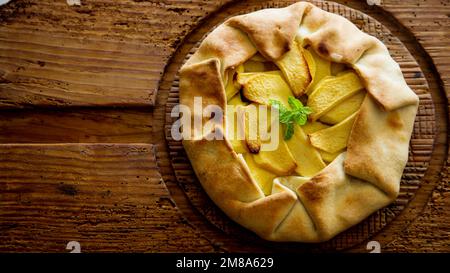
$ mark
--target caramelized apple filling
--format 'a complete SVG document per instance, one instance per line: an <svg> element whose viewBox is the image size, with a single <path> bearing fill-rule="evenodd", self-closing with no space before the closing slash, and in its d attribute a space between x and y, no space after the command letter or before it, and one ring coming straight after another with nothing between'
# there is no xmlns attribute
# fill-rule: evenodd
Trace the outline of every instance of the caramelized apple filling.
<svg viewBox="0 0 450 273"><path fill-rule="evenodd" d="M258 53L237 68L226 73L225 88L229 107L239 108L239 111L227 113L227 121L233 120L233 126L229 123L231 128L227 128L228 136L235 152L243 155L253 177L258 183L265 194L271 195L273 178L293 175L305 178L314 176L329 164L340 154L346 150L348 139L359 109L366 95L363 84L354 70L343 64L333 63L319 56L314 50L302 47L296 40L291 49L273 64ZM279 142L275 150L265 151L261 149L262 140L258 136L251 138L252 124L258 123L257 119L248 114L248 109L254 106L263 105L270 106L274 100L289 109L289 97L295 97L309 108L313 112L308 116L308 120L305 125L294 124L288 138L282 136L283 126L280 126ZM242 140L231 136L239 129L236 124L238 119L242 119L244 127Z"/></svg>

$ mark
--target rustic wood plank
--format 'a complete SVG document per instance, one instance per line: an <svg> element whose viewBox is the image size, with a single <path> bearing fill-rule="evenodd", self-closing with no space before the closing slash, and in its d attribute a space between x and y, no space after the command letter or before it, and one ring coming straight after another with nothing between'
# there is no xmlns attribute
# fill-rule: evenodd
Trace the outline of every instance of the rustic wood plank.
<svg viewBox="0 0 450 273"><path fill-rule="evenodd" d="M221 4L220 2L207 3L197 0L189 2L175 1L171 3L139 1L83 0L81 6L68 6L66 1L42 0L15 0L0 8L0 108L19 108L37 106L97 106L101 105L114 106L146 106L154 104L159 80L167 60L186 31L197 23L203 15Z"/></svg>
<svg viewBox="0 0 450 273"><path fill-rule="evenodd" d="M0 111L0 143L109 143L152 143L152 132L153 122L151 109L105 109L97 110L93 109L75 108L77 109L53 110L6 110Z"/></svg>
<svg viewBox="0 0 450 273"><path fill-rule="evenodd" d="M163 130L165 96L155 95L161 73L169 57L182 42L184 36L201 22L209 23L215 16L214 12L228 1L181 1L83 0L82 7L68 7L64 0L15 0L0 9L0 108L19 108L35 106L102 105L120 105L125 106L157 104L155 111L140 118L137 110L75 109L71 112L45 110L0 112L0 143L27 142L33 143L46 142L135 142L156 143L159 170L167 174L171 172ZM443 91L432 95L438 121L435 148L424 182L411 203L399 217L374 238L383 244L382 251L395 252L450 251L450 219L448 135L448 99L450 95L449 15L449 2L437 0L382 0L380 7L368 6L363 0L336 0L377 18L413 53L430 85L430 89ZM189 221L173 222L170 231L176 233L175 225L182 234L191 225L201 236L190 236L191 244L199 246L196 250L233 251L276 251L271 245L239 240L220 231L213 226L190 205L183 191L176 183L173 174L163 177L176 204ZM87 251L131 251L131 243L122 246L106 241L102 224L85 232L72 232L74 225L65 230L62 223L58 228L50 226L58 235L47 239L47 245L30 245L40 251L63 251L71 233L102 241L102 247L81 247ZM42 238L43 223L23 222L24 226L4 225L5 230L18 227L18 233L9 233L8 251L31 251L27 245L36 231ZM139 85L140 90L124 98L121 91L122 83L114 83L121 88L102 86L119 73L121 78L138 79L136 84L130 80L130 87ZM136 251L167 251L168 247L159 241L169 236L162 232L147 249L137 241ZM96 205L89 203L89 210L79 211L78 219L85 217L94 223L97 218L108 221L107 213L91 209ZM123 242L116 237L127 237L125 230L132 232L132 227L118 220L116 224L111 223L107 226L110 231L117 227L113 242ZM7 222L29 212L25 207L14 215L1 219ZM55 214L53 221L59 225L68 214ZM196 251L188 245L179 244L177 251ZM17 189L17 196L27 196L29 187ZM56 211L59 199L49 194L54 206L48 211ZM132 210L124 207L121 214L115 210L115 216L131 214ZM22 163L14 163L20 167L27 167L27 157L21 156ZM365 243L351 251L365 252ZM170 88L171 82L162 83L161 91ZM168 65L168 72L174 74L177 67ZM46 208L38 212L48 218ZM7 76L10 82L3 80L6 72L12 73ZM116 118L123 110L126 114L120 118ZM77 83L76 79L83 79L84 83ZM0 171L0 176L11 173ZM423 52L430 57L421 58ZM33 208L34 217L38 208ZM0 227L0 236L4 233ZM85 77L90 74L95 78ZM9 121L2 121L5 116ZM148 220L138 219L143 223ZM45 184L44 189L51 187Z"/></svg>
<svg viewBox="0 0 450 273"><path fill-rule="evenodd" d="M154 146L147 144L121 145L96 145L0 145L0 251L44 251L67 252L66 245L71 240L80 242L82 251L128 251L132 252L153 251L211 251L211 247L201 234L187 223L177 209L160 177L154 154Z"/></svg>

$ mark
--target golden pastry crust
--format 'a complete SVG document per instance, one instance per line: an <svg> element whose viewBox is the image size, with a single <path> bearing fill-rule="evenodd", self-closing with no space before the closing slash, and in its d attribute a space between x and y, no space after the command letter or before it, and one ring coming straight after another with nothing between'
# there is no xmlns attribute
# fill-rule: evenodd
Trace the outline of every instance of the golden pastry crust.
<svg viewBox="0 0 450 273"><path fill-rule="evenodd" d="M231 18L208 35L195 53L180 70L180 102L192 108L193 96L202 96L204 105L214 104L226 109L225 72L243 63L259 51L266 58L274 62L288 51L297 37L322 57L334 62L344 63L355 69L363 81L368 93L357 116L349 138L347 151L338 156L333 162L315 176L308 180L296 177L275 178L271 195L266 196L251 176L247 165L243 158L234 152L228 139L207 141L209 132L200 132L200 137L193 140L184 140L183 144L198 178L210 198L232 219L265 239L275 241L320 242L328 240L348 228L358 223L375 211L394 201L399 191L400 179L408 158L408 147L418 106L418 97L406 84L399 66L391 57L385 45L374 37L364 33L345 18L322 10L309 3L301 2L280 9L267 9ZM216 123L215 132L225 132L224 123Z"/></svg>

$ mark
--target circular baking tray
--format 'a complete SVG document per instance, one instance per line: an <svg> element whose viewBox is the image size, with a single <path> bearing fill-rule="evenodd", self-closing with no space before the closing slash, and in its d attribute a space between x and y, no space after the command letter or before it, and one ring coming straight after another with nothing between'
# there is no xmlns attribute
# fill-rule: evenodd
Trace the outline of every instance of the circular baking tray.
<svg viewBox="0 0 450 273"><path fill-rule="evenodd" d="M165 102L165 134L168 151L167 157L172 169L161 169L163 177L174 176L179 187L183 191L190 203L191 209L200 214L209 222L225 234L248 244L264 245L281 250L344 250L366 241L395 219L404 209L413 198L421 184L423 176L427 170L433 150L436 124L435 110L428 84L423 72L415 59L404 44L396 37L380 22L362 12L334 2L318 0L310 2L327 11L338 14L350 20L361 30L378 38L387 46L392 57L399 63L407 83L420 98L420 103L410 144L409 159L402 177L399 197L391 205L376 212L357 225L338 235L328 242L317 244L285 243L277 243L267 242L232 221L212 202L204 191L196 177L180 141L171 140L170 128L175 119L170 117L171 110L178 102L178 78L176 71L195 51L205 36L217 25L221 23L231 16L242 14L265 8L284 7L297 1L247 1L243 3L235 3L228 5L215 14L211 16L190 34L171 59L170 69L166 69L160 89L159 94ZM163 84L170 82L170 87Z"/></svg>

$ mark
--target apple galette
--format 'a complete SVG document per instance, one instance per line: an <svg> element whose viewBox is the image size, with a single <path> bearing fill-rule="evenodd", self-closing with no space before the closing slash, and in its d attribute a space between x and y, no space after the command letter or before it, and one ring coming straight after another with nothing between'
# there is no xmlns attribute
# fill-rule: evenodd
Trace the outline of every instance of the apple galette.
<svg viewBox="0 0 450 273"><path fill-rule="evenodd" d="M196 119L211 125L212 117L194 111L196 99L200 97L202 108L215 105L223 109L223 115L215 116L212 127L194 128L194 138L183 140L183 145L200 182L211 199L232 219L265 239L275 241L320 242L328 240L344 230L358 223L375 211L393 202L398 194L402 173L408 158L408 149L419 99L406 83L398 64L392 59L385 45L376 38L364 33L345 18L322 10L309 3L300 2L282 9L268 9L230 18L210 33L180 71L180 104L193 109L192 122ZM267 135L262 135L260 126L276 132L276 146L269 148ZM261 115L261 106L268 106L266 113ZM271 115L277 116L276 123L270 123ZM261 116L270 117L262 122ZM224 139L214 137L220 133ZM242 137L235 137L240 130Z"/></svg>

